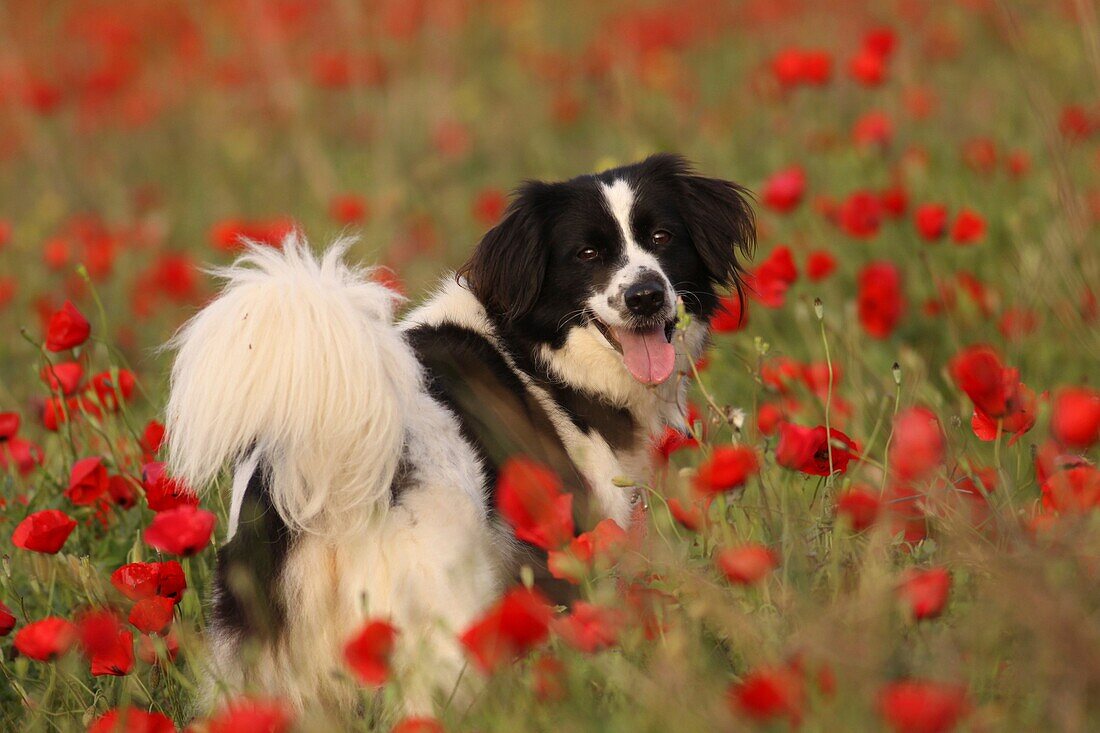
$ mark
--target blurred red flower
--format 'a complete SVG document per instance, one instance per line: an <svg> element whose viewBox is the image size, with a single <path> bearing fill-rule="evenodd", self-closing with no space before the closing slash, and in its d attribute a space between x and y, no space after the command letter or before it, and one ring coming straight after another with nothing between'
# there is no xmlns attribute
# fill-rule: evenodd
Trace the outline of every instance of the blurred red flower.
<svg viewBox="0 0 1100 733"><path fill-rule="evenodd" d="M715 562L718 568L730 582L742 585L747 585L755 583L767 576L779 564L776 555L767 547L757 544L747 544L737 547L729 548L719 551L715 558Z"/></svg>
<svg viewBox="0 0 1100 733"><path fill-rule="evenodd" d="M137 657L146 664L155 665L175 661L179 651L179 643L175 634L170 631L167 635L161 638L142 635L138 639Z"/></svg>
<svg viewBox="0 0 1100 733"><path fill-rule="evenodd" d="M849 66L849 72L853 79L864 86L871 87L880 85L885 81L887 72L885 58L873 50L864 49L851 59Z"/></svg>
<svg viewBox="0 0 1100 733"><path fill-rule="evenodd" d="M745 277L745 284L749 293L763 305L770 308L778 308L784 304L786 291L798 279L798 272L790 248L785 245L777 245L767 258Z"/></svg>
<svg viewBox="0 0 1100 733"><path fill-rule="evenodd" d="M390 733L445 733L445 729L441 723L433 718L419 717L406 717L399 721L390 731Z"/></svg>
<svg viewBox="0 0 1100 733"><path fill-rule="evenodd" d="M329 205L329 215L337 223L346 225L361 224L366 221L368 214L368 208L365 198L359 194L348 193L336 195L332 198Z"/></svg>
<svg viewBox="0 0 1100 733"><path fill-rule="evenodd" d="M911 568L903 576L898 592L912 613L915 619L919 620L936 618L942 613L946 605L951 586L951 577L947 570L940 568L932 568L925 570Z"/></svg>
<svg viewBox="0 0 1100 733"><path fill-rule="evenodd" d="M775 173L765 182L762 191L762 199L765 205L774 210L781 213L788 213L794 210L802 200L805 192L806 184L806 176L804 170L798 166L794 166Z"/></svg>
<svg viewBox="0 0 1100 733"><path fill-rule="evenodd" d="M1013 390L1018 384L1018 372L1005 368L996 352L990 347L982 345L974 345L965 348L950 360L948 368L957 386L965 392L973 403L976 409L993 419L1004 417L1008 412Z"/></svg>
<svg viewBox="0 0 1100 733"><path fill-rule="evenodd" d="M886 685L880 692L878 698L878 709L883 719L894 733L947 733L955 728L968 709L965 690L957 686L928 681L904 680Z"/></svg>
<svg viewBox="0 0 1100 733"><path fill-rule="evenodd" d="M23 626L14 636L14 648L24 656L37 661L50 661L68 651L76 640L76 627L66 619L54 617L48 617Z"/></svg>
<svg viewBox="0 0 1100 733"><path fill-rule="evenodd" d="M129 599L138 601L160 595L178 603L186 586L186 579L179 561L173 560L164 562L139 562L123 565L113 572L110 579L113 586Z"/></svg>
<svg viewBox="0 0 1100 733"><path fill-rule="evenodd" d="M77 362L64 362L44 367L41 372L41 377L53 393L59 392L64 395L71 395L79 389L84 370L82 365Z"/></svg>
<svg viewBox="0 0 1100 733"><path fill-rule="evenodd" d="M488 673L516 659L547 638L553 611L547 601L538 591L519 587L511 590L478 620L461 634L460 641L470 654L476 666L482 671Z"/></svg>
<svg viewBox="0 0 1100 733"><path fill-rule="evenodd" d="M702 527L705 519L702 509L696 501L686 505L677 497L673 497L668 500L668 507L673 518L682 526L689 531L696 532Z"/></svg>
<svg viewBox="0 0 1100 733"><path fill-rule="evenodd" d="M16 619L10 608L0 600L0 637L5 637L12 631L16 624Z"/></svg>
<svg viewBox="0 0 1100 733"><path fill-rule="evenodd" d="M877 519L882 508L882 503L880 498L865 487L855 486L839 495L836 500L836 510L838 515L846 517L850 527L857 532L864 531L874 524Z"/></svg>
<svg viewBox="0 0 1100 733"><path fill-rule="evenodd" d="M144 634L161 634L166 631L173 621L174 615L175 602L170 598L155 595L140 599L133 605L128 616L128 621L136 628Z"/></svg>
<svg viewBox="0 0 1100 733"><path fill-rule="evenodd" d="M85 317L68 299L60 309L51 316L48 322L45 347L48 351L57 352L76 347L84 343L90 335L91 326Z"/></svg>
<svg viewBox="0 0 1100 733"><path fill-rule="evenodd" d="M808 255L805 268L808 279L814 282L818 282L828 277L836 270L837 264L836 258L829 252L825 250L815 250Z"/></svg>
<svg viewBox="0 0 1100 733"><path fill-rule="evenodd" d="M483 227L492 227L501 219L507 206L507 198L504 192L496 188L485 188L478 193L473 204L472 211L475 221Z"/></svg>
<svg viewBox="0 0 1100 733"><path fill-rule="evenodd" d="M21 423L21 419L18 413L12 412L4 412L0 414L0 442L8 441L15 437L19 429Z"/></svg>
<svg viewBox="0 0 1100 733"><path fill-rule="evenodd" d="M93 504L107 492L109 481L107 470L100 457L89 457L77 461L71 470L69 484L64 494L74 505L85 506Z"/></svg>
<svg viewBox="0 0 1100 733"><path fill-rule="evenodd" d="M176 733L176 728L174 722L162 713L151 711L147 712L133 707L124 707L110 710L92 722L88 729L87 733Z"/></svg>
<svg viewBox="0 0 1100 733"><path fill-rule="evenodd" d="M873 193L865 190L853 193L841 203L837 211L837 223L844 232L853 237L863 239L871 238L877 234L881 226L882 214L880 199Z"/></svg>
<svg viewBox="0 0 1100 733"><path fill-rule="evenodd" d="M294 221L288 218L273 218L266 220L252 220L228 219L217 223L211 228L210 237L212 244L219 250L230 252L240 249L246 240L274 247L281 247L285 238L297 229Z"/></svg>
<svg viewBox="0 0 1100 733"><path fill-rule="evenodd" d="M772 403L764 403L758 408L757 419L757 426L762 435L770 436L774 434L778 428L779 424L785 420L785 415L782 408Z"/></svg>
<svg viewBox="0 0 1100 733"><path fill-rule="evenodd" d="M881 191L879 195L881 208L883 213L887 218L894 219L899 218L905 214L908 208L909 202L909 196L907 191L902 184L895 184L890 187Z"/></svg>
<svg viewBox="0 0 1100 733"><path fill-rule="evenodd" d="M1050 511L1074 513L1082 513L1100 507L1100 470L1090 465L1077 465L1052 473L1041 486L1042 500L1043 507Z"/></svg>
<svg viewBox="0 0 1100 733"><path fill-rule="evenodd" d="M699 466L693 480L693 485L697 493L703 496L711 496L740 488L759 471L759 461L755 451L750 447L742 445L717 446L708 460Z"/></svg>
<svg viewBox="0 0 1100 733"><path fill-rule="evenodd" d="M155 455L160 449L165 437L165 426L156 420L150 420L147 424L143 432L141 440L141 448L147 454ZM147 463L153 462L151 458Z"/></svg>
<svg viewBox="0 0 1100 733"><path fill-rule="evenodd" d="M735 292L721 298L719 302L719 308L712 318L710 323L712 331L718 333L730 333L740 331L748 325L748 304L738 293Z"/></svg>
<svg viewBox="0 0 1100 733"><path fill-rule="evenodd" d="M133 670L134 662L133 633L128 630L121 630L101 642L95 652L89 655L91 675L96 676L125 676Z"/></svg>
<svg viewBox="0 0 1100 733"><path fill-rule="evenodd" d="M560 548L572 539L574 530L572 514L572 494L562 492L562 483L553 471L529 458L509 458L501 467L498 481L497 504L502 516L514 527L517 538L547 550Z"/></svg>
<svg viewBox="0 0 1100 733"><path fill-rule="evenodd" d="M195 555L208 545L217 518L213 513L188 505L183 505L178 507L159 512L145 530L143 534L145 542L156 549L172 554L187 556Z"/></svg>
<svg viewBox="0 0 1100 733"><path fill-rule="evenodd" d="M16 437L5 439L0 436L0 469L6 470L10 467L14 467L20 476L25 476L32 472L44 460L44 454L39 446L26 440Z"/></svg>
<svg viewBox="0 0 1100 733"><path fill-rule="evenodd" d="M1083 450L1087 450L1100 440L1100 390L1082 386L1063 388L1056 393L1053 403L1050 427L1053 437L1061 444L1068 447Z"/></svg>
<svg viewBox="0 0 1100 733"><path fill-rule="evenodd" d="M294 716L286 704L282 700L251 697L242 697L231 701L206 722L206 733L289 733L294 723Z"/></svg>
<svg viewBox="0 0 1100 733"><path fill-rule="evenodd" d="M865 266L858 275L858 285L859 289L857 302L859 319L862 327L872 337L882 339L889 337L905 313L906 307L903 283L899 269L891 262L872 262Z"/></svg>
<svg viewBox="0 0 1100 733"><path fill-rule="evenodd" d="M881 111L874 110L866 113L857 120L853 128L853 141L857 146L886 148L891 144L894 134L894 125L890 117ZM880 196L879 200L880 208L883 201Z"/></svg>
<svg viewBox="0 0 1100 733"><path fill-rule="evenodd" d="M775 667L755 670L745 675L741 681L732 685L728 693L730 705L734 712L743 714L757 721L769 721L786 717L790 725L796 726L802 717L806 699L802 675L796 670L789 667Z"/></svg>
<svg viewBox="0 0 1100 733"><path fill-rule="evenodd" d="M372 687L382 686L390 676L390 659L396 642L397 629L389 623L379 620L372 620L365 623L356 635L351 638L344 646L344 661L362 685Z"/></svg>
<svg viewBox="0 0 1100 733"><path fill-rule="evenodd" d="M593 653L616 644L619 634L626 622L625 614L620 610L591 604L581 600L573 603L572 611L567 617L554 619L553 628L556 634L569 645L583 653Z"/></svg>
<svg viewBox="0 0 1100 733"><path fill-rule="evenodd" d="M583 533L571 541L564 550L552 550L548 552L547 563L550 573L554 577L578 584L597 567L606 569L615 564L629 541L629 535L613 519L607 518L599 522L593 530Z"/></svg>
<svg viewBox="0 0 1100 733"><path fill-rule="evenodd" d="M842 432L833 428L827 434L825 426L806 427L784 422L779 425L779 437L776 448L776 461L780 466L812 475L828 476L830 472L830 445L833 472L844 473L851 459L858 458L858 444Z"/></svg>
<svg viewBox="0 0 1100 733"><path fill-rule="evenodd" d="M946 447L946 442L938 419L934 413L924 407L913 407L903 411L894 418L893 433L889 451L889 466L899 480L906 481L922 479L943 463Z"/></svg>
<svg viewBox="0 0 1100 733"><path fill-rule="evenodd" d="M932 242L940 240L946 234L948 214L946 206L936 203L926 203L918 206L914 212L914 221L918 234L927 241Z"/></svg>
<svg viewBox="0 0 1100 733"><path fill-rule="evenodd" d="M1017 369L1005 369L1006 404L1005 413L1000 419L1002 431L1012 436L1009 440L1010 446L1034 426L1036 419L1037 398L1032 390L1019 381ZM976 407L971 422L972 428L976 436L983 441L994 441L998 436L998 419L991 416Z"/></svg>
<svg viewBox="0 0 1100 733"><path fill-rule="evenodd" d="M199 502L198 496L184 483L167 475L166 466L162 461L144 464L142 472L142 486L144 490L149 508L156 512L160 512L186 505L197 506Z"/></svg>
<svg viewBox="0 0 1100 733"><path fill-rule="evenodd" d="M955 244L966 245L979 242L985 237L986 225L984 218L980 214L969 209L963 209L956 217L952 225L951 236Z"/></svg>
<svg viewBox="0 0 1100 733"><path fill-rule="evenodd" d="M29 515L19 523L12 535L12 542L17 547L46 554L56 554L64 544L75 527L77 523L61 511L52 509L35 512Z"/></svg>

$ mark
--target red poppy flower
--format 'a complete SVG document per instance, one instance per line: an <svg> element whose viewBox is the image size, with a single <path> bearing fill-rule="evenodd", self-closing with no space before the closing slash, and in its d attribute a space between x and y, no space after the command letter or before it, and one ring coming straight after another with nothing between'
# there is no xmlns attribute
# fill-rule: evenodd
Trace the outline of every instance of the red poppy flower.
<svg viewBox="0 0 1100 733"><path fill-rule="evenodd" d="M165 438L165 426L156 420L150 420L147 424L142 434L141 443L142 450L147 454L154 455L160 450Z"/></svg>
<svg viewBox="0 0 1100 733"><path fill-rule="evenodd" d="M179 642L174 633L170 630L165 637L154 637L146 635L141 635L138 640L137 657L146 664L157 665L167 662L173 662L177 658L179 650Z"/></svg>
<svg viewBox="0 0 1100 733"><path fill-rule="evenodd" d="M489 672L519 657L547 638L553 612L546 599L537 591L520 587L511 590L478 620L461 634L460 641L470 654L476 666L484 672Z"/></svg>
<svg viewBox="0 0 1100 733"><path fill-rule="evenodd" d="M880 192L880 203L883 214L888 218L892 219L896 219L904 215L908 209L909 201L909 195L906 189L900 184L896 184Z"/></svg>
<svg viewBox="0 0 1100 733"><path fill-rule="evenodd" d="M965 245L979 242L984 238L986 229L985 220L977 213L969 209L963 209L956 217L952 226L951 237L956 244Z"/></svg>
<svg viewBox="0 0 1100 733"><path fill-rule="evenodd" d="M787 88L794 87L801 83L804 77L804 63L802 50L795 48L781 50L772 60L771 67L773 75L780 85Z"/></svg>
<svg viewBox="0 0 1100 733"><path fill-rule="evenodd" d="M698 532L704 523L705 519L702 509L697 502L693 502L686 506L678 497L673 497L668 500L668 507L673 518L678 523L686 529L693 532Z"/></svg>
<svg viewBox="0 0 1100 733"><path fill-rule="evenodd" d="M710 458L699 467L693 480L693 485L697 493L704 496L710 496L741 488L745 482L759 471L759 461L755 452L751 447L740 445L716 446Z"/></svg>
<svg viewBox="0 0 1100 733"><path fill-rule="evenodd" d="M802 376L802 368L800 364L791 358L783 356L777 356L769 359L762 364L760 376L765 386L781 394L787 394Z"/></svg>
<svg viewBox="0 0 1100 733"><path fill-rule="evenodd" d="M111 584L128 598L137 601L155 596L162 596L178 603L186 586L186 578L178 561L170 560L165 562L133 563L123 565L111 574Z"/></svg>
<svg viewBox="0 0 1100 733"><path fill-rule="evenodd" d="M247 697L236 699L230 702L215 715L208 719L206 729L208 733L289 733L294 722L294 717L287 705L280 700Z"/></svg>
<svg viewBox="0 0 1100 733"><path fill-rule="evenodd" d="M360 195L352 193L335 195L329 203L329 216L337 223L346 225L361 224L366 221L368 210L365 198Z"/></svg>
<svg viewBox="0 0 1100 733"><path fill-rule="evenodd" d="M864 35L862 43L862 48L866 51L885 59L891 56L896 47L897 41L897 35L893 28L887 27L878 27L870 30Z"/></svg>
<svg viewBox="0 0 1100 733"><path fill-rule="evenodd" d="M882 216L881 205L878 197L870 191L857 191L842 202L837 212L837 222L843 231L850 236L861 239L871 238L878 233L881 223Z"/></svg>
<svg viewBox="0 0 1100 733"><path fill-rule="evenodd" d="M498 481L497 504L502 516L514 527L517 538L547 550L560 548L572 539L574 528L572 514L572 494L562 493L562 485L558 477L549 469L530 459L521 457L508 459L501 468Z"/></svg>
<svg viewBox="0 0 1100 733"><path fill-rule="evenodd" d="M757 420L757 426L762 435L769 436L773 435L777 430L780 424L786 419L783 409L777 405L770 403L762 403L758 409Z"/></svg>
<svg viewBox="0 0 1100 733"><path fill-rule="evenodd" d="M872 526L877 519L882 508L882 503L878 495L863 487L853 487L838 496L836 500L836 511L839 516L846 517L849 525L853 531L860 532L865 530Z"/></svg>
<svg viewBox="0 0 1100 733"><path fill-rule="evenodd" d="M390 660L396 641L397 629L385 621L373 620L364 624L360 631L344 645L344 661L363 685L373 687L381 686L388 679L390 672Z"/></svg>
<svg viewBox="0 0 1100 733"><path fill-rule="evenodd" d="M0 437L0 470L6 470L12 465L20 476L25 476L32 472L44 460L44 454L39 446L26 440L15 437L6 440Z"/></svg>
<svg viewBox="0 0 1100 733"><path fill-rule="evenodd" d="M52 392L70 396L78 390L83 376L83 366L77 362L64 362L44 367L41 372L41 377Z"/></svg>
<svg viewBox="0 0 1100 733"><path fill-rule="evenodd" d="M485 188L478 193L473 204L472 211L475 220L483 227L490 227L495 225L502 217L507 206L507 198L502 190L495 188Z"/></svg>
<svg viewBox="0 0 1100 733"><path fill-rule="evenodd" d="M948 214L946 206L936 203L927 203L918 206L914 213L914 221L918 234L927 241L932 242L940 240L946 234Z"/></svg>
<svg viewBox="0 0 1100 733"><path fill-rule="evenodd" d="M890 468L900 480L907 481L923 478L943 462L946 444L938 418L928 409L921 407L914 407L903 411L895 417L893 435L890 446L889 455Z"/></svg>
<svg viewBox="0 0 1100 733"><path fill-rule="evenodd" d="M188 505L185 505L163 511L157 514L144 532L144 539L146 543L155 548L171 554L190 556L202 551L209 543L216 519L213 513Z"/></svg>
<svg viewBox="0 0 1100 733"><path fill-rule="evenodd" d="M21 419L18 413L12 412L4 412L0 414L0 442L7 441L15 437L20 427Z"/></svg>
<svg viewBox="0 0 1100 733"><path fill-rule="evenodd" d="M122 630L109 637L109 643L101 643L99 647L94 654L90 655L90 671L93 676L125 676L131 672L134 664L133 633L128 630Z"/></svg>
<svg viewBox="0 0 1100 733"><path fill-rule="evenodd" d="M741 681L732 685L728 693L730 706L736 713L744 714L754 720L762 722L785 718L794 726L801 720L806 699L802 675L796 670L789 667L775 667L755 670L745 675Z"/></svg>
<svg viewBox="0 0 1100 733"><path fill-rule="evenodd" d="M998 324L998 329L1004 338L1009 341L1017 342L1034 333L1040 325L1039 315L1034 310L1018 307L1007 308L1002 315Z"/></svg>
<svg viewBox="0 0 1100 733"><path fill-rule="evenodd" d="M441 723L433 718L417 717L406 717L397 723L390 731L390 733L445 733L445 729Z"/></svg>
<svg viewBox="0 0 1100 733"><path fill-rule="evenodd" d="M779 245L772 250L767 259L760 263L746 278L746 286L750 294L763 305L770 308L778 308L784 304L786 291L798 279L798 272L790 248L784 245Z"/></svg>
<svg viewBox="0 0 1100 733"><path fill-rule="evenodd" d="M926 570L910 569L904 576L898 590L900 596L907 604L915 619L919 620L937 618L943 611L947 602L951 586L951 577L947 570L940 568L931 568Z"/></svg>
<svg viewBox="0 0 1100 733"><path fill-rule="evenodd" d="M281 247L285 238L295 231L296 225L292 220L285 218L275 218L268 220L256 220L248 221L236 219L226 220L218 223L211 229L210 238L215 247L224 251L235 251L241 248L244 242L249 241L274 247Z"/></svg>
<svg viewBox="0 0 1100 733"><path fill-rule="evenodd" d="M174 615L175 602L170 598L159 596L150 596L137 601L131 609L128 618L129 622L140 631L145 634L161 634L166 631L173 621Z"/></svg>
<svg viewBox="0 0 1100 733"><path fill-rule="evenodd" d="M1002 431L1012 436L1009 440L1010 446L1034 426L1036 419L1037 398L1032 390L1019 381L1017 369L1006 369L1004 373L1007 397L1004 417L1000 418ZM985 441L996 440L998 429L998 420L976 408L971 423L976 436Z"/></svg>
<svg viewBox="0 0 1100 733"><path fill-rule="evenodd" d="M748 311L747 302L736 292L721 298L719 302L719 308L712 318L710 324L712 330L717 333L730 333L740 331L748 325Z"/></svg>
<svg viewBox="0 0 1100 733"><path fill-rule="evenodd" d="M1006 370L996 352L990 347L977 345L965 348L949 361L949 370L957 386L965 392L979 411L994 419L1004 417L1008 410L1009 392L1012 380L1006 380Z"/></svg>
<svg viewBox="0 0 1100 733"><path fill-rule="evenodd" d="M107 493L112 503L124 509L129 509L136 505L137 497L135 492L136 482L128 476L118 475L109 476Z"/></svg>
<svg viewBox="0 0 1100 733"><path fill-rule="evenodd" d="M90 335L91 328L89 322L70 301L65 301L64 306L50 317L47 327L46 342L45 347L48 351L57 352L76 347L84 343Z"/></svg>
<svg viewBox="0 0 1100 733"><path fill-rule="evenodd" d="M779 425L779 437L776 448L776 460L780 466L812 475L828 476L830 472L830 446L833 472L845 473L850 460L858 457L858 444L839 430L832 429L828 433L823 425L812 428L785 422Z"/></svg>
<svg viewBox="0 0 1100 733"><path fill-rule="evenodd" d="M888 684L878 695L878 709L884 721L896 733L947 733L955 728L968 709L965 690L957 686L927 681L904 680Z"/></svg>
<svg viewBox="0 0 1100 733"><path fill-rule="evenodd" d="M889 116L878 110L866 113L857 120L853 128L852 138L856 146L884 148L891 144L894 134L894 125ZM880 210L882 201L881 196L879 200Z"/></svg>
<svg viewBox="0 0 1100 733"><path fill-rule="evenodd" d="M875 338L883 339L889 337L894 330L904 314L906 306L900 272L894 264L887 262L872 262L861 270L858 277L858 314L861 325L868 334Z"/></svg>
<svg viewBox="0 0 1100 733"><path fill-rule="evenodd" d="M85 506L93 504L107 492L109 483L107 470L100 457L88 457L75 462L71 471L69 484L64 494L74 505Z"/></svg>
<svg viewBox="0 0 1100 733"><path fill-rule="evenodd" d="M1041 485L1043 507L1049 511L1076 513L1087 512L1100 506L1100 470L1090 465L1080 465L1055 472Z"/></svg>
<svg viewBox="0 0 1100 733"><path fill-rule="evenodd" d="M88 729L87 733L176 733L176 728L174 722L162 713L151 711L147 712L136 708L125 707L111 710L95 720Z"/></svg>
<svg viewBox="0 0 1100 733"><path fill-rule="evenodd" d="M7 636L13 629L16 623L16 619L10 608L0 600L0 637Z"/></svg>
<svg viewBox="0 0 1100 733"><path fill-rule="evenodd" d="M605 569L615 564L629 541L629 536L612 518L601 520L593 530L582 534L572 540L564 550L552 550L548 552L548 569L553 577L578 584L597 567Z"/></svg>
<svg viewBox="0 0 1100 733"><path fill-rule="evenodd" d="M199 502L198 496L183 482L168 476L164 462L154 462L143 465L142 482L149 508L156 512L160 512L186 505L197 506Z"/></svg>
<svg viewBox="0 0 1100 733"><path fill-rule="evenodd" d="M842 379L842 370L839 364L834 364L830 367L828 362L817 362L804 365L801 372L801 377L804 384L823 401L827 399L830 387L835 391Z"/></svg>
<svg viewBox="0 0 1100 733"><path fill-rule="evenodd" d="M806 272L808 279L814 282L818 282L825 279L835 272L837 266L837 262L834 256L826 250L815 250L809 254L806 263Z"/></svg>
<svg viewBox="0 0 1100 733"><path fill-rule="evenodd" d="M75 521L59 510L43 510L31 514L21 521L13 533L12 541L15 546L28 550L48 554L56 554L63 546L76 525Z"/></svg>
<svg viewBox="0 0 1100 733"><path fill-rule="evenodd" d="M76 630L73 624L62 618L48 617L23 626L14 636L14 647L24 656L37 661L50 661L68 651L76 640Z"/></svg>
<svg viewBox="0 0 1100 733"><path fill-rule="evenodd" d="M715 558L716 565L729 581L736 584L746 585L755 583L767 576L779 563L775 555L768 547L757 544L747 544L742 546L724 549L717 554Z"/></svg>
<svg viewBox="0 0 1100 733"><path fill-rule="evenodd" d="M772 175L764 184L762 194L764 204L775 211L782 213L788 213L795 209L803 199L806 186L806 176L804 170L797 165L780 171Z"/></svg>
<svg viewBox="0 0 1100 733"><path fill-rule="evenodd" d="M117 381L110 370L96 374L90 379L90 383L96 394L99 404L112 413L119 409L119 397L124 402L128 400L132 394L136 385L136 379L133 373L128 370L122 369L117 371Z"/></svg>
<svg viewBox="0 0 1100 733"><path fill-rule="evenodd" d="M1068 387L1059 391L1054 397L1050 426L1053 437L1064 446L1082 450L1087 450L1100 440L1100 390L1084 387Z"/></svg>
<svg viewBox="0 0 1100 733"><path fill-rule="evenodd" d="M849 66L850 76L863 86L871 87L880 85L886 80L886 63L882 56L870 50L864 50L851 59Z"/></svg>
<svg viewBox="0 0 1100 733"><path fill-rule="evenodd" d="M554 632L573 648L585 653L593 653L616 644L620 633L625 624L625 615L621 610L596 605L577 600L573 605L572 611L567 617L556 619L553 623Z"/></svg>

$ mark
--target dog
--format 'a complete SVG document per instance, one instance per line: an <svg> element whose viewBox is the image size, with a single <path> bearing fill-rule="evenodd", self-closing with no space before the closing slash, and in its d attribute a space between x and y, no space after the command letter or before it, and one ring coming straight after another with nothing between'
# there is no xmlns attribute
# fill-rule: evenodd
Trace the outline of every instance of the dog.
<svg viewBox="0 0 1100 733"><path fill-rule="evenodd" d="M255 689L280 696L299 709L321 704L355 710L362 698L342 668L343 645L367 618L385 618L399 629L393 665L409 710L431 710L434 698L454 691L465 661L457 637L495 600L523 565L545 568L545 556L517 539L495 509L496 478L504 460L521 453L550 466L574 490L580 526L608 517L626 529L639 514L640 487L650 476L651 440L668 426L684 429L687 376L702 353L724 288L740 289L743 261L755 243L754 217L746 190L731 182L699 175L680 157L661 153L638 163L561 182L527 182L517 190L501 221L484 236L465 265L428 299L395 324L399 295L345 262L346 240L316 258L298 235L290 235L280 249L253 245L221 274L223 291L180 329L168 345L176 351L166 416L169 471L195 487L209 487L227 466L231 479L228 533L219 553L208 630L216 691ZM536 580L550 595L568 594L543 571Z"/></svg>

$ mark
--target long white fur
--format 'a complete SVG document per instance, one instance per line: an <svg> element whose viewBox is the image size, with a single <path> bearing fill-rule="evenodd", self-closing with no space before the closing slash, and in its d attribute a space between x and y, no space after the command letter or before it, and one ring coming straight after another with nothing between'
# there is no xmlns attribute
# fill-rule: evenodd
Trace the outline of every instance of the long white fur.
<svg viewBox="0 0 1100 733"><path fill-rule="evenodd" d="M252 244L232 266L215 272L227 282L221 294L181 328L168 346L176 350L166 421L170 472L200 489L208 485L227 462L241 458L256 445L271 470L271 500L289 528L330 536L354 533L387 508L391 483L402 452L405 413L420 389L420 366L391 321L398 294L369 279L369 271L348 267L342 260L351 240L341 240L318 260L298 234L289 235L280 250ZM243 492L247 480L234 488Z"/></svg>

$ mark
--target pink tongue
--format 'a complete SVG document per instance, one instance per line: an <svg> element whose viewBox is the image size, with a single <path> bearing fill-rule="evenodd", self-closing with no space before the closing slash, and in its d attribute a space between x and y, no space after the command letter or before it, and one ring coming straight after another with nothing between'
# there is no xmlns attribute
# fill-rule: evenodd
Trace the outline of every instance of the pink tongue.
<svg viewBox="0 0 1100 733"><path fill-rule="evenodd" d="M675 350L672 344L666 339L662 328L657 328L647 332L636 332L617 329L613 329L613 333L622 348L625 364L634 378L644 384L659 384L668 379L674 369L675 359Z"/></svg>

